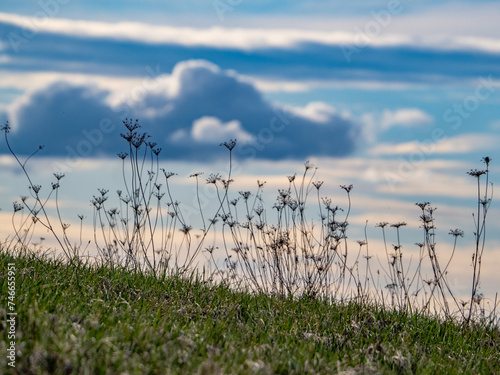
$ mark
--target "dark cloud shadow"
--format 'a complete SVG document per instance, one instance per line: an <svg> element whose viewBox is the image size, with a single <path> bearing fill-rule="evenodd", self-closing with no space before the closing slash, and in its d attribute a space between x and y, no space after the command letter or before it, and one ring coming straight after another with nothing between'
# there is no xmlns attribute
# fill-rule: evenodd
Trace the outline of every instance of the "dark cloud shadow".
<svg viewBox="0 0 500 375"><path fill-rule="evenodd" d="M210 159L219 143L236 137L239 141L238 151L242 157L274 159L292 158L303 159L311 155L326 156L344 156L354 151L359 135L359 126L329 110L318 115L303 113L298 109L277 106L267 102L255 87L243 81L233 72L222 70L217 66L204 60L191 60L179 63L174 69L170 81L178 90L174 93L166 87L161 87L143 97L139 102L112 107L105 103L109 93L90 86L77 86L64 82L57 82L32 93L19 104L14 112L13 143L19 153L28 154L39 144L44 144L46 154L68 157L110 155L122 150L126 145L119 135L123 118L130 115L140 119L145 129L163 149L161 156L176 159Z"/></svg>

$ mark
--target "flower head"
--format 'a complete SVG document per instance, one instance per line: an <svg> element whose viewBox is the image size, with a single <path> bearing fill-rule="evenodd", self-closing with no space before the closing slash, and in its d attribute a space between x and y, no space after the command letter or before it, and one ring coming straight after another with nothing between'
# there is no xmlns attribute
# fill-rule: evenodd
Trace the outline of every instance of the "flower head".
<svg viewBox="0 0 500 375"><path fill-rule="evenodd" d="M467 174L473 177L479 178L482 175L486 174L486 171L483 170L471 169Z"/></svg>
<svg viewBox="0 0 500 375"><path fill-rule="evenodd" d="M64 173L55 173L53 174L58 181L62 179L65 175Z"/></svg>
<svg viewBox="0 0 500 375"><path fill-rule="evenodd" d="M318 182L314 182L312 183L315 188L316 186L316 188L318 191L324 182L322 181L316 181Z"/></svg>
<svg viewBox="0 0 500 375"><path fill-rule="evenodd" d="M2 126L1 130L5 132L5 133L9 133L11 128L8 121L7 120L3 126Z"/></svg>
<svg viewBox="0 0 500 375"><path fill-rule="evenodd" d="M220 146L224 146L230 151L232 151L236 145L237 142L236 139L232 139L228 142L224 142L220 144Z"/></svg>
<svg viewBox="0 0 500 375"><path fill-rule="evenodd" d="M349 185L340 185L340 188L344 190L348 193L353 189L353 185L351 184Z"/></svg>
<svg viewBox="0 0 500 375"><path fill-rule="evenodd" d="M464 232L462 230L458 229L453 229L455 230L450 230L449 234L454 236L455 238L460 236L461 237L465 236L464 235Z"/></svg>

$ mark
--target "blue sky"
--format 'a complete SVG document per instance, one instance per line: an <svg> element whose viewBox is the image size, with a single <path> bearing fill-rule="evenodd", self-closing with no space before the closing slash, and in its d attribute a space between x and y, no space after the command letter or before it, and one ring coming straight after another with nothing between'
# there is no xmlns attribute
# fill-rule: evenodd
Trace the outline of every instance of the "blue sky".
<svg viewBox="0 0 500 375"><path fill-rule="evenodd" d="M457 256L457 274L467 270L473 236L471 215L474 205L474 181L464 173L472 168L481 168L481 156L492 157L493 182L498 182L500 154L500 40L496 24L500 16L500 4L495 1L354 1L347 4L340 1L239 1L99 1L51 0L35 2L5 0L0 7L0 120L9 120L12 127L11 140L18 153L28 154L41 143L46 146L33 167L33 173L42 180L62 165L73 179L68 182L78 198L67 194L66 210L87 209L92 192L82 188L82 179L98 187L109 178L114 155L124 146L119 137L121 120L126 116L140 119L145 128L163 148L162 159L184 177L196 170L224 169L224 153L217 144L231 138L238 138L237 157L241 166L240 181L250 181L264 175L270 182L270 196L274 196L281 177L301 171L302 163L310 159L319 167L318 176L329 186L324 192L340 198L338 184L355 184L353 240L361 238L364 221L409 221L418 231L416 201L430 201L441 209L443 243L449 228L465 229L462 252ZM27 183L18 175L2 141L0 147L2 181L0 206L5 224L9 222L11 205ZM491 205L489 238L492 259L500 259L500 225L498 204ZM484 276L496 281L493 268ZM106 175L102 163L111 163Z"/></svg>

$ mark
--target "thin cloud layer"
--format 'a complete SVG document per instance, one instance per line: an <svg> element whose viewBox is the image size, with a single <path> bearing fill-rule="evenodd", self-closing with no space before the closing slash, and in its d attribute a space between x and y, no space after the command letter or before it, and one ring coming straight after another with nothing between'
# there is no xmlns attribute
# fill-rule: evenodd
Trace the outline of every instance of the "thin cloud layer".
<svg viewBox="0 0 500 375"><path fill-rule="evenodd" d="M160 64L163 71L170 71L179 62L195 57L211 61L224 69L236 69L239 73L255 78L277 81L292 80L296 82L318 81L327 82L370 82L424 84L449 83L457 79L475 80L486 71L496 80L500 75L500 45L497 39L481 39L470 37L451 37L444 39L433 36L426 39L397 34L383 33L360 44L361 35L355 32L329 32L292 29L258 29L212 28L204 29L157 26L135 23L109 23L60 19L56 18L32 28L25 26L32 22L30 17L0 13L0 30L4 45L1 58L3 69L22 72L45 71L72 72L120 76L142 76L146 66Z"/></svg>
<svg viewBox="0 0 500 375"><path fill-rule="evenodd" d="M382 115L381 126L384 131L392 127L397 126L409 127L414 126L425 124L432 122L432 117L418 108L403 108L395 111L385 110Z"/></svg>
<svg viewBox="0 0 500 375"><path fill-rule="evenodd" d="M292 158L301 160L311 155L344 157L354 151L359 135L359 127L350 120L336 114L335 110L323 103L316 103L303 109L276 106L268 102L254 86L240 79L235 71L225 71L205 60L192 60L178 63L170 76L159 80L159 84L132 103L123 101L115 106L108 104L111 93L91 86L73 85L66 82L56 82L21 98L9 110L13 129L12 138L18 153L29 154L40 144L45 144L45 154L65 157L111 155L122 150L126 145L119 135L122 130L121 121L126 117L139 118L144 128L162 148L161 156L179 159L209 159L218 153L217 145L232 138L237 138L240 145L237 149L242 157L272 159Z"/></svg>
<svg viewBox="0 0 500 375"><path fill-rule="evenodd" d="M463 154L483 150L492 150L498 145L500 138L498 135L488 134L481 134L470 133L453 137L445 137L436 141L421 142L417 141L398 143L397 144L383 143L379 144L370 150L370 155L408 155L412 154L429 156L435 154Z"/></svg>

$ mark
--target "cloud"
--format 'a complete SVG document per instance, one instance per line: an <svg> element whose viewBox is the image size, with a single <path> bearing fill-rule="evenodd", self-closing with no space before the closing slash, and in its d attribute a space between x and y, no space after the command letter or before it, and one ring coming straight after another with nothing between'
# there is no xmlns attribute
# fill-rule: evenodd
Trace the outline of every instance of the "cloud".
<svg viewBox="0 0 500 375"><path fill-rule="evenodd" d="M109 93L92 86L76 86L65 82L59 81L25 95L15 102L8 111L11 122L12 130L10 138L15 152L22 155L29 155L40 146L44 146L43 154L77 157L95 156L103 154L109 154L120 150L115 141L110 134L117 129L117 125L120 121L118 113L104 103Z"/></svg>
<svg viewBox="0 0 500 375"><path fill-rule="evenodd" d="M163 71L170 71L180 61L196 58L210 60L223 69L233 69L276 90L276 85L268 82L277 82L283 90L302 90L305 86L335 85L355 82L367 85L424 85L473 81L487 71L496 79L500 74L498 59L500 44L498 40L466 36L422 37L384 32L371 39L369 43L361 43L362 35L355 31L322 31L291 28L232 28L212 27L203 29L134 23L111 23L54 18L37 26L35 33L26 33L25 25L33 22L32 18L13 14L0 13L0 28L5 36L2 68L9 72L54 72L109 76L135 77L144 75L145 66L160 64ZM353 47L359 51L347 57L345 50ZM12 41L11 35L17 35L20 39Z"/></svg>
<svg viewBox="0 0 500 375"><path fill-rule="evenodd" d="M280 159L289 158L302 160L312 155L342 157L354 151L360 134L359 126L347 118L339 115L330 107L323 103L313 103L301 108L274 105L267 101L255 87L241 79L236 72L221 69L216 65L204 60L191 60L178 63L168 77L161 77L153 84L138 86L133 89L135 100L129 99L112 106L108 104L112 92L86 85L72 85L66 82L56 82L27 94L14 103L9 110L13 128L12 136L18 153L29 154L40 144L45 144L45 153L67 157L109 155L121 151L125 145L124 140L120 138L121 122L125 117L139 118L145 129L163 149L162 156L170 158L193 159L208 158L212 155L223 155L213 145L236 137L240 146L236 148L242 158Z"/></svg>
<svg viewBox="0 0 500 375"><path fill-rule="evenodd" d="M500 137L495 135L469 133L449 138L443 138L443 140L436 142L422 142L416 141L392 144L388 143L383 143L376 146L369 151L370 155L408 155L412 154L423 155L429 157L434 154L461 154L481 150L495 150L500 141Z"/></svg>
<svg viewBox="0 0 500 375"><path fill-rule="evenodd" d="M329 121L330 117L335 115L336 111L334 108L323 102L312 102L303 107L293 108L292 111L298 115L302 116L311 120L321 123L325 123Z"/></svg>
<svg viewBox="0 0 500 375"><path fill-rule="evenodd" d="M362 17L345 17L335 19L335 28L332 32L331 19L327 28L320 18L315 28L303 25L304 17L286 20L281 24L277 22L276 17L259 13L260 24L250 21L251 25L244 27L231 27L211 26L202 28L196 27L156 25L138 22L102 22L54 17L48 22L28 16L0 12L0 22L24 29L35 30L36 33L48 33L76 37L111 39L121 41L138 41L150 44L162 44L171 43L187 46L224 47L248 50L267 48L279 48L295 46L305 43L316 43L330 45L359 45L360 34L368 23L379 22L381 32L375 37L370 37L370 45L382 47L402 46L406 47L412 45L425 48L445 48L453 50L466 50L473 49L491 52L500 52L500 43L496 37L495 29L491 25L498 15L498 6L480 6L475 3L466 7L435 6L413 14L401 14L391 17L388 25L384 25L372 14L385 10L386 6L366 6L368 10L362 12ZM485 36L470 36L474 31L486 28ZM444 36L451 29L455 30L450 37ZM465 24L470 35L463 35ZM422 30L422 23L426 24L428 30ZM454 15L443 19L443 14ZM479 22L488 18L491 22ZM214 10L214 19L218 19ZM338 13L337 5L334 12ZM297 28L297 23L302 24Z"/></svg>
<svg viewBox="0 0 500 375"><path fill-rule="evenodd" d="M221 139L230 139L235 138L247 143L253 140L253 136L242 129L241 124L237 119L224 124L217 118L205 116L194 121L191 131L191 136L195 141L205 143L215 143L220 142Z"/></svg>
<svg viewBox="0 0 500 375"><path fill-rule="evenodd" d="M399 109L394 111L386 110L382 113L381 125L383 130L387 129L394 126L400 126L409 127L429 123L432 121L432 117L426 113L419 109L415 108L405 108L403 109Z"/></svg>

